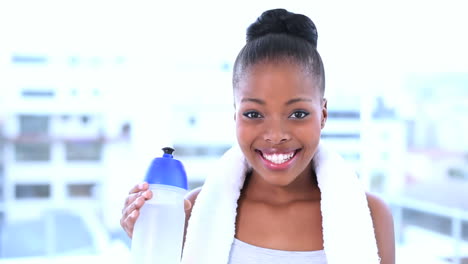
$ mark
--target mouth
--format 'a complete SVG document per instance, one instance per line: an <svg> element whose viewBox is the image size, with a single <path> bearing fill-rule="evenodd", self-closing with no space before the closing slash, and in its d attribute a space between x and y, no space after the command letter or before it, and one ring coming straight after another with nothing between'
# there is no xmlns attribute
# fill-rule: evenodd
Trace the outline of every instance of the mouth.
<svg viewBox="0 0 468 264"><path fill-rule="evenodd" d="M301 149L289 150L273 150L263 151L256 149L255 151L257 152L264 162L267 167L274 169L282 169L286 168L291 164L295 157L296 157L297 153L301 151Z"/></svg>

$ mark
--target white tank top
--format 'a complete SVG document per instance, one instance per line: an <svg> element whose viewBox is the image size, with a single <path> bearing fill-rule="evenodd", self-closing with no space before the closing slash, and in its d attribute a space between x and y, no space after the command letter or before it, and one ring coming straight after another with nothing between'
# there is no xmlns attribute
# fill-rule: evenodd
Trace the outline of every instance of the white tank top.
<svg viewBox="0 0 468 264"><path fill-rule="evenodd" d="M278 264L326 264L327 262L324 250L312 251L287 251L263 248L248 244L235 238L231 248L229 259L229 264L255 264L259 263Z"/></svg>

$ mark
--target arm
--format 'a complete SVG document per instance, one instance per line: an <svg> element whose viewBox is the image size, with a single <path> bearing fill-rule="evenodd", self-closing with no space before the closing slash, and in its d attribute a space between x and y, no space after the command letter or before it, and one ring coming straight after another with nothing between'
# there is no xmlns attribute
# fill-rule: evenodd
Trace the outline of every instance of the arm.
<svg viewBox="0 0 468 264"><path fill-rule="evenodd" d="M395 245L394 230L393 219L390 210L386 204L382 200L376 196L368 193L367 196L368 204L370 209L375 231L376 238L379 255L381 259L381 264L395 264Z"/></svg>

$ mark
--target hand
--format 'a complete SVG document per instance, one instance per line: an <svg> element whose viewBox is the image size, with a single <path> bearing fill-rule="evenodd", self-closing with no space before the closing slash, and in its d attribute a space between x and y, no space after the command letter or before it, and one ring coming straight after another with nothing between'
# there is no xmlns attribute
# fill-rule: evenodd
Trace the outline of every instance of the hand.
<svg viewBox="0 0 468 264"><path fill-rule="evenodd" d="M122 216L120 220L120 224L130 238L132 238L133 231L135 223L138 217L140 212L140 208L144 205L145 202L153 197L153 194L151 190L149 190L149 183L144 182L134 186L130 191L125 201L124 207L122 211ZM185 212L191 208L191 203L189 200L185 200L184 202Z"/></svg>

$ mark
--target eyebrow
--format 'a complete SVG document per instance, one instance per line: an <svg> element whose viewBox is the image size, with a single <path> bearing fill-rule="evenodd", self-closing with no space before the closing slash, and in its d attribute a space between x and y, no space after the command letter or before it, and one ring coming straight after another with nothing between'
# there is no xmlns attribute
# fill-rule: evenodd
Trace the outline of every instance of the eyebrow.
<svg viewBox="0 0 468 264"><path fill-rule="evenodd" d="M261 105L265 105L266 104L263 100L255 98L244 98L240 101L243 102L253 102L257 103ZM306 98L295 98L286 102L285 105L290 105L298 102L305 101L309 102L313 100Z"/></svg>
<svg viewBox="0 0 468 264"><path fill-rule="evenodd" d="M286 102L286 105L290 105L298 102L305 101L310 102L313 100L306 98L296 98L292 99Z"/></svg>
<svg viewBox="0 0 468 264"><path fill-rule="evenodd" d="M261 100L262 99L252 98L244 98L240 101L243 102L253 102L263 105L265 105L265 101Z"/></svg>

